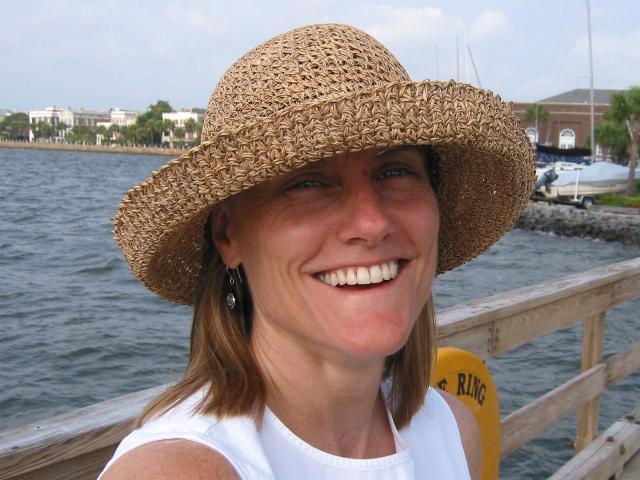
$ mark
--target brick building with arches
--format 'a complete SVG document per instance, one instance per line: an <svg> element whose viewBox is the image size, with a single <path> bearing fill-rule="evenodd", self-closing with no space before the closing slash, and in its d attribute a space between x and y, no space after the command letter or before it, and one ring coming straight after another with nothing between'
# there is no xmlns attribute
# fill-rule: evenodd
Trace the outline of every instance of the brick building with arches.
<svg viewBox="0 0 640 480"><path fill-rule="evenodd" d="M576 89L534 102L527 103L521 102L513 102L514 110L521 120L521 124L532 142L562 148L575 148L590 147L590 89ZM603 120L603 116L609 105L612 94L618 91L610 89L594 89L594 119L596 125ZM534 121L525 121L524 117L528 106L533 104L541 105L549 113L547 122L538 121L537 129ZM603 157L603 152L599 145L596 148L596 157Z"/></svg>

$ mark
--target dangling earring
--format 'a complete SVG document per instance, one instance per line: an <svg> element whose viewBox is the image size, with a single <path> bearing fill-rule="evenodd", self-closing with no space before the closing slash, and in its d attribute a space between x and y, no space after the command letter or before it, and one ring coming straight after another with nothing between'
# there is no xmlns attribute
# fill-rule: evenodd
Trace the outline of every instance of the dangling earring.
<svg viewBox="0 0 640 480"><path fill-rule="evenodd" d="M226 267L226 276L227 274L230 289L225 298L225 302L228 309L232 311L236 309L237 304L237 300L234 292L235 288L235 281L230 271L229 267Z"/></svg>

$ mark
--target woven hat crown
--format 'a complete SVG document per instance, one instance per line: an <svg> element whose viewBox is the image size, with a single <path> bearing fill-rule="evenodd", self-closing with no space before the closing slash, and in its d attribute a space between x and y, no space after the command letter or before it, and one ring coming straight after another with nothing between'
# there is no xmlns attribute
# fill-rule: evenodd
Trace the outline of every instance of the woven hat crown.
<svg viewBox="0 0 640 480"><path fill-rule="evenodd" d="M249 123L266 119L278 111L310 102L341 96L397 81L409 81L410 77L395 57L379 42L361 30L345 25L313 25L293 30L270 40L251 50L232 65L223 76L211 96L203 124L202 139L206 141L214 137L223 129L236 129Z"/></svg>

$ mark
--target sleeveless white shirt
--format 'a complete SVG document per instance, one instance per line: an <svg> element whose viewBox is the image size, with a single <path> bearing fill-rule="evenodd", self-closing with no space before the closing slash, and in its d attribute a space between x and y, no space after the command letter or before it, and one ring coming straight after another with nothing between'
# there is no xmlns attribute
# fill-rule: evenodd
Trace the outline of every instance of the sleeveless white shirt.
<svg viewBox="0 0 640 480"><path fill-rule="evenodd" d="M308 444L293 433L267 408L265 412L262 429L258 429L252 418L244 416L220 420L193 412L193 408L199 400L198 396L191 397L159 417L149 421L125 437L104 470L125 453L139 446L159 440L178 439L193 441L211 448L226 458L243 480L273 480L290 479L321 480L330 479L353 480L408 480L412 479L469 480L470 476L458 428L453 414L445 400L436 390L429 388L424 405L407 426L398 432L389 414L389 418L396 445L396 453L388 456L370 459L357 459L341 457L324 452Z"/></svg>

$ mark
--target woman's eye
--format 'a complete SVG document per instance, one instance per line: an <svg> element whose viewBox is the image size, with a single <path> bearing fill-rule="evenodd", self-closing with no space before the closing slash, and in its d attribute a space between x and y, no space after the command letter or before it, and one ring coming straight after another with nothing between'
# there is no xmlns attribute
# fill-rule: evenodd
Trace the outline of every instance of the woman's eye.
<svg viewBox="0 0 640 480"><path fill-rule="evenodd" d="M400 177L408 175L411 173L408 169L402 168L393 168L382 171L380 174L379 172L378 178L381 179L395 177Z"/></svg>
<svg viewBox="0 0 640 480"><path fill-rule="evenodd" d="M312 179L307 179L296 182L286 188L288 189L286 190L299 189L303 189L314 188L323 186L323 185L320 181Z"/></svg>

